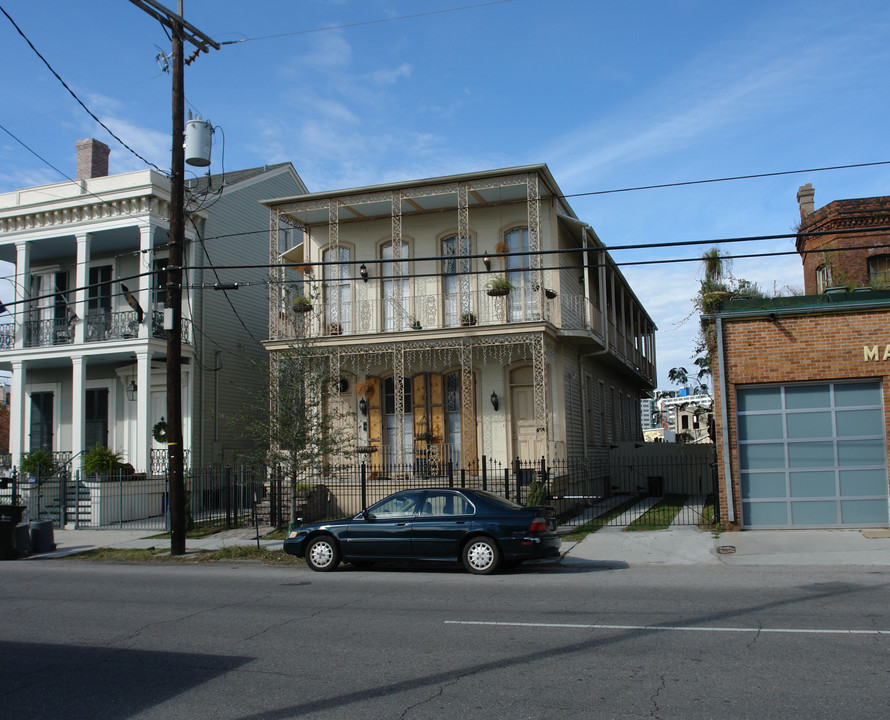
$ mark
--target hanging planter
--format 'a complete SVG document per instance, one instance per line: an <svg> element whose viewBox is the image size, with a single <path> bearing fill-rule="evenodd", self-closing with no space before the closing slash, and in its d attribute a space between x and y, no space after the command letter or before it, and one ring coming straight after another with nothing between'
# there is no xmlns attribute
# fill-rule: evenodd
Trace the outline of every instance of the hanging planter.
<svg viewBox="0 0 890 720"><path fill-rule="evenodd" d="M411 328L413 330L422 330L422 326L419 320L416 320L412 323Z"/></svg>
<svg viewBox="0 0 890 720"><path fill-rule="evenodd" d="M545 297L548 299L555 299L557 296L557 292L551 289L545 289Z"/></svg>
<svg viewBox="0 0 890 720"><path fill-rule="evenodd" d="M305 313L311 311L312 307L312 301L307 297L303 296L299 296L294 299L293 304L294 311L300 313Z"/></svg>
<svg viewBox="0 0 890 720"><path fill-rule="evenodd" d="M500 276L494 278L488 282L486 286L488 295L493 297L506 296L513 288L512 284L504 277Z"/></svg>
<svg viewBox="0 0 890 720"><path fill-rule="evenodd" d="M501 241L496 244L495 248L495 252L499 254L506 254L508 251L508 246L506 242Z"/></svg>

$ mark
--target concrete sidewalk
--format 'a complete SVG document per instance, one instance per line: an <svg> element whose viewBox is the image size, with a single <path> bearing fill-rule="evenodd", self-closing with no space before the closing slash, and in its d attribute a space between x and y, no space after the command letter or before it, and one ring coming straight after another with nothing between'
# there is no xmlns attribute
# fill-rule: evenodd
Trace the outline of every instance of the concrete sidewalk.
<svg viewBox="0 0 890 720"><path fill-rule="evenodd" d="M890 530L800 530L725 532L717 536L691 527L678 527L659 531L624 531L619 528L605 528L576 543L563 542L561 564L568 566L592 563L625 567L648 565L890 565ZM33 560L57 558L99 547L114 548L155 548L162 551L170 547L169 538L152 538L156 533L144 530L54 530L55 551L30 555ZM200 539L187 539L187 552L218 549L230 545L256 545L256 528L239 528ZM264 539L263 535L272 532L272 528L260 526L260 546L280 549L283 540Z"/></svg>

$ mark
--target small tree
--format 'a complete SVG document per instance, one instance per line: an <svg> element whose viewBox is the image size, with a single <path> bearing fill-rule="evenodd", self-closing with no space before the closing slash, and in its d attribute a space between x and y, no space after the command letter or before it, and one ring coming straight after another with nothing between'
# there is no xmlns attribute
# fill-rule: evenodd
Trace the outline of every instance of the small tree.
<svg viewBox="0 0 890 720"><path fill-rule="evenodd" d="M333 375L329 355L310 341L298 341L287 350L274 352L270 358L269 369L262 397L252 397L236 418L235 431L255 449L244 454L247 460L283 469L289 479L291 500L291 524L297 521L295 499L298 486L311 486L313 478L326 473L333 460L349 455L351 448L344 432L344 421L348 414L339 406L340 378Z"/></svg>

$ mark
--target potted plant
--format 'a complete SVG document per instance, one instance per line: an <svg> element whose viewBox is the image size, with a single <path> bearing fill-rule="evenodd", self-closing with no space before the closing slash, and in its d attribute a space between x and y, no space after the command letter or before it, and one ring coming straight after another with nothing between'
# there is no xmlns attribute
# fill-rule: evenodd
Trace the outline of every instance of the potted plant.
<svg viewBox="0 0 890 720"><path fill-rule="evenodd" d="M461 315L460 320L460 324L465 327L472 326L476 326L477 320L475 314L471 312L466 312Z"/></svg>
<svg viewBox="0 0 890 720"><path fill-rule="evenodd" d="M334 336L338 336L343 334L342 326L338 323L331 323L328 328L328 334Z"/></svg>
<svg viewBox="0 0 890 720"><path fill-rule="evenodd" d="M416 330L421 330L422 326L419 320L414 320L411 326L411 329Z"/></svg>
<svg viewBox="0 0 890 720"><path fill-rule="evenodd" d="M22 475L34 478L51 476L55 471L57 466L53 454L49 451L42 449L36 449L28 453L22 458L20 471Z"/></svg>
<svg viewBox="0 0 890 720"><path fill-rule="evenodd" d="M506 254L508 251L508 246L506 242L501 241L496 244L495 248L495 252L499 254Z"/></svg>
<svg viewBox="0 0 890 720"><path fill-rule="evenodd" d="M301 295L294 298L293 305L295 312L300 313L304 313L309 312L312 308L311 298Z"/></svg>
<svg viewBox="0 0 890 720"><path fill-rule="evenodd" d="M82 469L84 473L89 476L107 476L113 473L118 472L125 468L122 453L97 444L83 455L82 462Z"/></svg>
<svg viewBox="0 0 890 720"><path fill-rule="evenodd" d="M548 299L554 299L558 296L556 291L551 289L545 288L545 297Z"/></svg>
<svg viewBox="0 0 890 720"><path fill-rule="evenodd" d="M486 285L488 295L494 297L507 295L513 288L512 284L503 276L497 276L488 281Z"/></svg>

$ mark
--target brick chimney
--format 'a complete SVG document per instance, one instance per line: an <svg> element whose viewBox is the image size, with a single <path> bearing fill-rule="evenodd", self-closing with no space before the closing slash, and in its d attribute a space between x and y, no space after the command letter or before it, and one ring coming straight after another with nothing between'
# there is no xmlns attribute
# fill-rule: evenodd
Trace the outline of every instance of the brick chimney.
<svg viewBox="0 0 890 720"><path fill-rule="evenodd" d="M797 194L797 199L799 204L801 220L805 220L808 215L814 212L815 208L814 203L814 196L815 192L812 184L808 183L807 184L799 187Z"/></svg>
<svg viewBox="0 0 890 720"><path fill-rule="evenodd" d="M76 142L77 157L76 180L108 176L108 159L110 151L108 146L95 139L84 139Z"/></svg>

